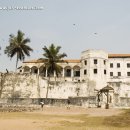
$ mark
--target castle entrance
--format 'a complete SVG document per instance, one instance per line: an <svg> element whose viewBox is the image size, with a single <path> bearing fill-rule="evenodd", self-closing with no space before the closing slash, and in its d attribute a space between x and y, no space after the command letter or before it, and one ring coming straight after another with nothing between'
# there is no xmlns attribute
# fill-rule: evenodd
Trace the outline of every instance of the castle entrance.
<svg viewBox="0 0 130 130"><path fill-rule="evenodd" d="M107 96L106 97L106 101L105 108L108 109L109 109L109 103L111 103L112 98L110 94L110 92L114 92L114 90L111 86L107 85L107 86L103 88L98 91L99 90L95 90L97 91L97 107L101 107L101 96L104 97L103 95Z"/></svg>

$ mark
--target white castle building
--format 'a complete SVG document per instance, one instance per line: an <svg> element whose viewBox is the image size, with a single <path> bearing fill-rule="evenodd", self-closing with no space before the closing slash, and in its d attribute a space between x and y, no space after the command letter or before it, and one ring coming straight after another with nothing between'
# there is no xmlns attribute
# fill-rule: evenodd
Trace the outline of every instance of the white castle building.
<svg viewBox="0 0 130 130"><path fill-rule="evenodd" d="M14 98L18 99L18 98L34 100L45 99L48 91L48 100L63 101L63 102L69 98L73 104L80 104L87 106L91 105L98 106L100 101L101 106L102 106L109 102L110 106L123 107L130 107L130 54L109 54L102 50L86 50L81 53L81 59L77 59L63 60L66 62L58 63L62 68L62 72L58 77L55 77L55 74L51 76L49 84L48 83L48 79L49 79L47 71L45 67L45 60L32 60L23 62L22 66L18 69L19 73L0 73L0 99L9 99ZM108 91L109 88L109 93Z"/></svg>
<svg viewBox="0 0 130 130"><path fill-rule="evenodd" d="M92 80L96 82L96 89L100 89L102 88L110 82L130 82L130 54L109 54L106 52L102 50L86 50L81 53L81 59L77 59L63 60L66 62L62 63L59 63L59 65L63 68L61 76L59 76L59 79L65 81L76 81L80 82L90 79L88 80ZM43 60L29 60L31 61L27 61L23 62L22 68L20 70L21 73L29 73L41 75L46 78L47 76L47 71L45 67L44 62Z"/></svg>
<svg viewBox="0 0 130 130"><path fill-rule="evenodd" d="M105 51L101 50L86 50L81 53L81 59L77 59L63 60L66 61L62 63L58 63L62 68L62 72L60 76L56 79L61 84L57 85L52 85L52 88L50 88L48 98L51 98L66 99L69 97L85 97L96 96L98 91L99 92L103 90L102 89L108 85L112 88L114 89L112 94L111 92L109 98L113 99L112 100L112 103L118 106L130 106L130 58L130 54L109 54ZM43 85L47 81L48 77L47 71L45 67L44 60L29 60L31 61L27 61L23 62L22 66L20 69L20 73L28 73L34 75L39 75L44 81L44 83L38 83L40 84L41 98L45 98L45 94L47 85ZM51 77L51 81L55 81L55 74Z"/></svg>

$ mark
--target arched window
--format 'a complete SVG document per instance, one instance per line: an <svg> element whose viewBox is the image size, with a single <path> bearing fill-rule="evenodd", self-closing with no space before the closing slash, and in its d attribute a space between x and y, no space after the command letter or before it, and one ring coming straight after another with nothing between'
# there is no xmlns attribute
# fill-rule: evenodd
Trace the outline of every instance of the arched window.
<svg viewBox="0 0 130 130"><path fill-rule="evenodd" d="M74 77L80 77L80 67L79 66L75 66L73 67L73 71L74 75L73 73Z"/></svg>
<svg viewBox="0 0 130 130"><path fill-rule="evenodd" d="M68 66L66 67L65 68L65 75L64 73L65 77L71 77L71 68L72 67Z"/></svg>
<svg viewBox="0 0 130 130"><path fill-rule="evenodd" d="M30 68L27 66L25 66L24 69L24 73L30 73Z"/></svg>
<svg viewBox="0 0 130 130"><path fill-rule="evenodd" d="M37 74L38 72L38 68L35 66L34 65L31 69L31 73Z"/></svg>
<svg viewBox="0 0 130 130"><path fill-rule="evenodd" d="M45 78L46 74L46 70L45 66L42 65L39 69L39 74L43 75Z"/></svg>

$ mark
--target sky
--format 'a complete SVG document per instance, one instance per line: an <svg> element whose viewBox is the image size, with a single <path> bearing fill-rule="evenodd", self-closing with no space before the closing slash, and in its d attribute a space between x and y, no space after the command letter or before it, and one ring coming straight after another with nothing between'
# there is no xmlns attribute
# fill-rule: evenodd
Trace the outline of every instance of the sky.
<svg viewBox="0 0 130 130"><path fill-rule="evenodd" d="M43 52L42 48L46 46L48 47L52 42L57 46L61 46L61 53L64 52L67 54L67 59L80 59L81 52L88 49L101 49L110 53L130 53L130 0L0 0L0 44L1 48L0 53L1 53L0 58L0 72L4 72L7 68L10 71L14 71L15 67L16 57L13 57L10 61L10 58L5 55L4 52L5 47L9 45L9 35L12 34L16 35L18 30L20 30L25 33L25 38L30 37L31 41L28 45L34 49L34 50L30 57L26 57L25 61L26 60L37 59L43 57ZM19 66L21 66L22 62L19 62ZM22 9L23 7L29 10ZM12 8L7 11L10 7ZM33 8L32 10L29 8Z"/></svg>

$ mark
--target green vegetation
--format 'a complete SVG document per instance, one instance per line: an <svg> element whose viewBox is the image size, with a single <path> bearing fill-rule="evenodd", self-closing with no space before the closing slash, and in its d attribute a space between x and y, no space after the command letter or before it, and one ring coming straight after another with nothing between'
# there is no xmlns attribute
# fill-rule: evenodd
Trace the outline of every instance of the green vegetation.
<svg viewBox="0 0 130 130"><path fill-rule="evenodd" d="M15 56L15 54L17 58L16 59L16 68L17 70L17 65L19 60L22 61L25 59L25 55L28 56L30 56L30 51L33 51L33 49L26 44L31 41L30 40L29 38L24 39L24 35L25 35L22 31L18 30L17 35L17 36L12 35L14 34L8 35L10 36L9 41L9 46L6 46L5 50L5 54L9 55L7 56L11 58Z"/></svg>
<svg viewBox="0 0 130 130"><path fill-rule="evenodd" d="M44 50L44 54L43 55L46 59L45 66L47 70L49 79L48 81L48 85L47 89L46 98L48 97L48 93L50 78L51 75L54 75L55 72L55 75L57 78L60 73L61 75L61 70L62 70L61 66L60 66L56 63L63 62L63 58L67 56L65 53L60 54L60 52L59 54L61 48L60 46L56 46L53 44L52 44L47 48L45 45L43 49Z"/></svg>

